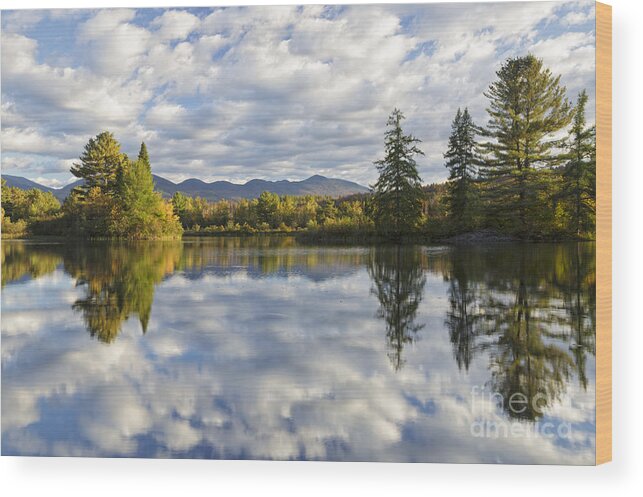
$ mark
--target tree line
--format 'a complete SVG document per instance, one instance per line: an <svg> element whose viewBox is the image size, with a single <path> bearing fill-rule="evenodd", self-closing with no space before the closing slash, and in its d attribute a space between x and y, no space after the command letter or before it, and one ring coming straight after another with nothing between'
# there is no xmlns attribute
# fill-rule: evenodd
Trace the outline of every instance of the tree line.
<svg viewBox="0 0 643 497"><path fill-rule="evenodd" d="M444 156L449 175L444 184L422 186L416 158L423 155L418 138L403 131L404 114L396 108L388 118L383 158L375 162L379 177L369 193L338 199L320 196L280 196L266 191L255 199L209 201L176 193L168 203L155 190L147 148L143 142L136 160L130 160L112 134L106 131L89 140L78 162L70 170L84 184L74 190L62 205L49 193L7 188L3 181L2 229L4 234L60 234L90 238L107 237L138 239L179 238L184 230L193 233L299 231L318 238L351 237L383 237L395 239L411 236L432 240L485 229L523 239L594 238L596 181L595 127L586 125L587 92L582 91L572 105L560 80L533 55L506 59L485 94L488 101L486 126L477 126L467 108L457 110Z"/></svg>
<svg viewBox="0 0 643 497"><path fill-rule="evenodd" d="M322 226L327 230L342 230L346 233L360 231L372 231L373 225L369 215L369 200L367 195L356 195L339 199L323 196L309 195L301 196L279 195L265 191L256 199L222 200L212 202L199 197L190 197L180 192L175 193L171 200L174 210L187 233L209 233L232 232L237 233L315 231Z"/></svg>
<svg viewBox="0 0 643 497"><path fill-rule="evenodd" d="M2 181L2 224L3 234L18 236L31 235L55 235L88 238L163 239L179 238L183 230L171 203L164 200L159 192L155 192L149 156L146 145L142 143L136 160L129 159L112 133L103 132L88 141L78 162L71 167L71 174L83 180L83 184L73 189L62 205L50 192L44 192L34 189L26 191L9 187Z"/></svg>
<svg viewBox="0 0 643 497"><path fill-rule="evenodd" d="M566 97L566 89L539 58L529 56L508 59L497 73L497 80L491 84L485 95L489 100L487 126L482 128L474 123L467 109L458 109L454 119L445 157L449 175L446 199L449 228L455 232L464 232L486 227L523 238L595 238L596 161L595 127L586 125L587 92L581 91L574 106Z"/></svg>

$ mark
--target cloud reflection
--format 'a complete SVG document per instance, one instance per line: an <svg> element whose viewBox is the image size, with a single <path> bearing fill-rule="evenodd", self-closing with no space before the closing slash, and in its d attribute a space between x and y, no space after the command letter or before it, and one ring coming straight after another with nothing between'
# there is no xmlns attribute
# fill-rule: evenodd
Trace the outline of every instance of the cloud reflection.
<svg viewBox="0 0 643 497"><path fill-rule="evenodd" d="M578 258L565 246L539 247L539 251L514 251L520 258L483 249L464 254L453 250L431 251L422 247L411 248L414 272L421 280L413 322L421 326L404 348L404 367L396 369L390 360L390 335L368 266L378 262L390 275L388 249L299 247L286 241L258 247L249 242L216 240L155 249L143 259L158 268L145 272L154 284L141 286L130 273L128 284L152 292L146 335L142 333L141 312L119 312L119 331L109 343L87 337L87 321L71 305L99 288L91 275L99 275L101 283L116 289L137 256L118 249L98 257L61 247L23 247L33 260L39 251L58 259L49 273L41 271L6 282L2 295L2 454L110 456L537 463L591 464L594 460L594 358L589 347L570 350L566 344L593 329L589 282L593 268L586 269L581 287L574 286ZM473 399L471 387L489 385L498 349L493 340L505 341L488 327L473 329L476 342L465 369L455 358L461 349L444 323L454 311L450 288L462 284L463 270L477 292L474 299L489 312L488 302L511 302L521 257L532 275L526 289L541 289L531 301L536 316L554 312L556 319L541 319L541 330L548 333L547 343L584 367L571 367L541 421L570 422L574 435L567 439L532 436L475 439L469 429L477 419L525 425L525 419L512 420L491 398ZM100 271L102 263L120 277Z"/></svg>

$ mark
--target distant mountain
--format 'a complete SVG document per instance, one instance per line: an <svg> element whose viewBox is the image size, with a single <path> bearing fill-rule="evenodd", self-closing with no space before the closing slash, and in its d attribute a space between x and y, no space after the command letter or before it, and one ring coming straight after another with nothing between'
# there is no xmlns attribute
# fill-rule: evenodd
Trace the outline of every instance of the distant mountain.
<svg viewBox="0 0 643 497"><path fill-rule="evenodd" d="M257 179L251 180L244 184L236 184L226 181L218 181L207 183L197 179L189 179L177 184L155 176L157 189L165 194L170 195L178 191L190 196L199 196L211 200L224 199L257 198L262 192L266 191L282 195L322 195L334 197L340 197L357 193L367 193L368 188L353 182L316 175L301 181L269 181Z"/></svg>
<svg viewBox="0 0 643 497"><path fill-rule="evenodd" d="M257 179L251 180L244 184L236 184L226 181L217 181L209 183L194 178L188 179L177 184L159 176L153 174L156 188L164 197L169 198L176 192L180 192L192 197L199 196L210 200L252 198L258 197L262 192L267 191L281 195L321 195L333 197L340 197L358 193L364 193L370 191L366 187L350 181L316 175L301 181L269 181ZM25 189L35 188L52 193L61 201L68 196L73 188L83 183L79 180L59 189L47 187L22 177L9 175L1 175L7 181L7 185Z"/></svg>
<svg viewBox="0 0 643 497"><path fill-rule="evenodd" d="M54 195L58 198L58 200L62 202L71 192L74 188L83 184L83 180L77 180L61 188L56 189L52 188L51 190Z"/></svg>
<svg viewBox="0 0 643 497"><path fill-rule="evenodd" d="M78 180L62 188L53 188L45 186L23 177L10 175L2 174L2 179L6 180L8 187L15 187L26 190L31 189L37 189L46 192L51 192L58 200L63 201L69 194L73 188L82 184L82 181Z"/></svg>
<svg viewBox="0 0 643 497"><path fill-rule="evenodd" d="M26 190L31 189L38 189L42 191L48 192L52 192L54 189L47 187L28 179L23 177L10 175L2 174L2 179L6 180L7 186L11 187L15 187Z"/></svg>

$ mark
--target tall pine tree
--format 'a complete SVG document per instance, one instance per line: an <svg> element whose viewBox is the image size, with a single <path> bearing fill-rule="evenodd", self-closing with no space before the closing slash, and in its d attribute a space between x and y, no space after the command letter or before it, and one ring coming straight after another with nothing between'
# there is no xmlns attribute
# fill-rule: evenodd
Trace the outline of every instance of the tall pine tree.
<svg viewBox="0 0 643 497"><path fill-rule="evenodd" d="M98 187L103 194L114 195L117 189L118 178L122 171L127 166L128 160L127 155L120 151L120 144L114 137L112 133L105 131L90 139L85 146L84 151L80 158L80 162L73 165L70 170L73 175L83 180L83 185L78 188L82 194L86 194L92 187Z"/></svg>
<svg viewBox="0 0 643 497"><path fill-rule="evenodd" d="M489 119L485 135L491 140L484 145L489 154L485 166L488 215L492 221L503 220L503 228L525 237L532 236L538 227L539 217L552 210L547 198L550 188L548 175L559 159L558 149L561 143L553 136L571 122L572 109L565 96L566 88L560 84L560 76L554 76L549 69L543 67L543 62L532 55L508 59L496 74L498 78L484 95L490 100L488 109Z"/></svg>
<svg viewBox="0 0 643 497"><path fill-rule="evenodd" d="M588 99L587 93L584 89L579 95L574 111L574 115L569 136L565 144L567 161L563 173L563 182L562 195L568 207L569 217L569 232L579 237L594 233L595 226L596 188L596 158L595 127L586 125L585 109Z"/></svg>
<svg viewBox="0 0 643 497"><path fill-rule="evenodd" d="M405 117L400 110L394 109L387 122L388 129L385 134L385 157L381 160L375 162L379 174L379 178L373 187L374 193L373 202L375 223L380 232L391 234L398 236L414 229L417 225L421 217L421 204L423 193L421 186L421 179L418 172L415 156L425 154L415 145L421 141L411 135L405 135L401 126L401 122Z"/></svg>
<svg viewBox="0 0 643 497"><path fill-rule="evenodd" d="M476 127L466 107L463 112L459 107L452 125L452 132L449 138L448 149L444 156L446 160L445 167L449 170L447 203L452 224L457 231L465 231L474 227L474 218L477 193L477 187L475 183L477 175Z"/></svg>

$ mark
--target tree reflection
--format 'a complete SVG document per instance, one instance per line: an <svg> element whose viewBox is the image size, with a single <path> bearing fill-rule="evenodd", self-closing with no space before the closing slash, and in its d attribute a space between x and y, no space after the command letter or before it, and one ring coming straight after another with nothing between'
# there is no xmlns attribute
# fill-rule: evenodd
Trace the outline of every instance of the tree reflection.
<svg viewBox="0 0 643 497"><path fill-rule="evenodd" d="M72 307L81 313L90 335L105 343L112 343L120 332L122 323L135 314L138 318L144 334L148 329L154 295L154 287L168 274L172 273L180 261L181 253L181 244L176 242L160 242L156 243L87 244L74 246L65 253L65 270L81 285L86 288L86 296L76 301Z"/></svg>
<svg viewBox="0 0 643 497"><path fill-rule="evenodd" d="M554 337L550 325L547 314L538 312L544 310L529 292L533 289L528 287L524 278L520 278L517 283L514 302L508 304L492 299L487 307L491 320L493 333L496 339L492 345L490 355L493 392L501 395L504 410L510 417L533 420L542 416L544 409L559 399L571 372L572 362L565 349L558 344L545 341ZM512 400L526 400L524 405L512 406Z"/></svg>
<svg viewBox="0 0 643 497"><path fill-rule="evenodd" d="M595 267L596 261L593 246L589 244L576 244L559 257L560 263L557 270L558 286L562 289L565 314L565 320L570 323L571 331L569 340L579 380L583 388L587 388L586 362L588 354L595 355L596 272Z"/></svg>
<svg viewBox="0 0 643 497"><path fill-rule="evenodd" d="M541 417L545 409L561 399L572 374L576 374L583 388L588 388L585 367L587 353L594 354L595 277L594 248L592 243L549 246L525 245L476 249L456 248L450 253L451 263L447 278L449 282L449 308L446 315L446 322L458 367L468 369L475 354L484 351L489 362L491 388L507 414L513 418L533 421Z"/></svg>
<svg viewBox="0 0 643 497"><path fill-rule="evenodd" d="M298 245L293 236L262 236L242 237L220 236L185 240L180 268L196 278L208 272L223 275L242 271L252 278L274 277L284 277L294 273L316 281L347 276L366 264L366 252L362 250L352 250L346 247L321 250Z"/></svg>
<svg viewBox="0 0 643 497"><path fill-rule="evenodd" d="M393 247L376 247L371 250L368 266L368 271L373 284L371 291L379 299L380 307L376 316L386 322L386 336L388 341L389 351L388 355L395 370L400 370L404 363L403 350L406 345L413 342L418 331L425 326L415 323L418 308L421 302L426 280L421 262L421 252L414 247L404 247L397 245Z"/></svg>
<svg viewBox="0 0 643 497"><path fill-rule="evenodd" d="M19 242L7 242L3 241L1 245L1 283L3 287L7 284L21 280L26 277L36 279L53 272L62 261L62 257L60 252L59 246L52 245L44 247L40 247Z"/></svg>
<svg viewBox="0 0 643 497"><path fill-rule="evenodd" d="M449 282L448 295L449 308L447 313L445 322L453 348L453 354L459 368L468 370L477 346L476 339L479 333L481 316L476 293L477 284L472 279L472 275L468 274L465 259L466 255L459 251L452 251L451 256L452 266L446 278Z"/></svg>

